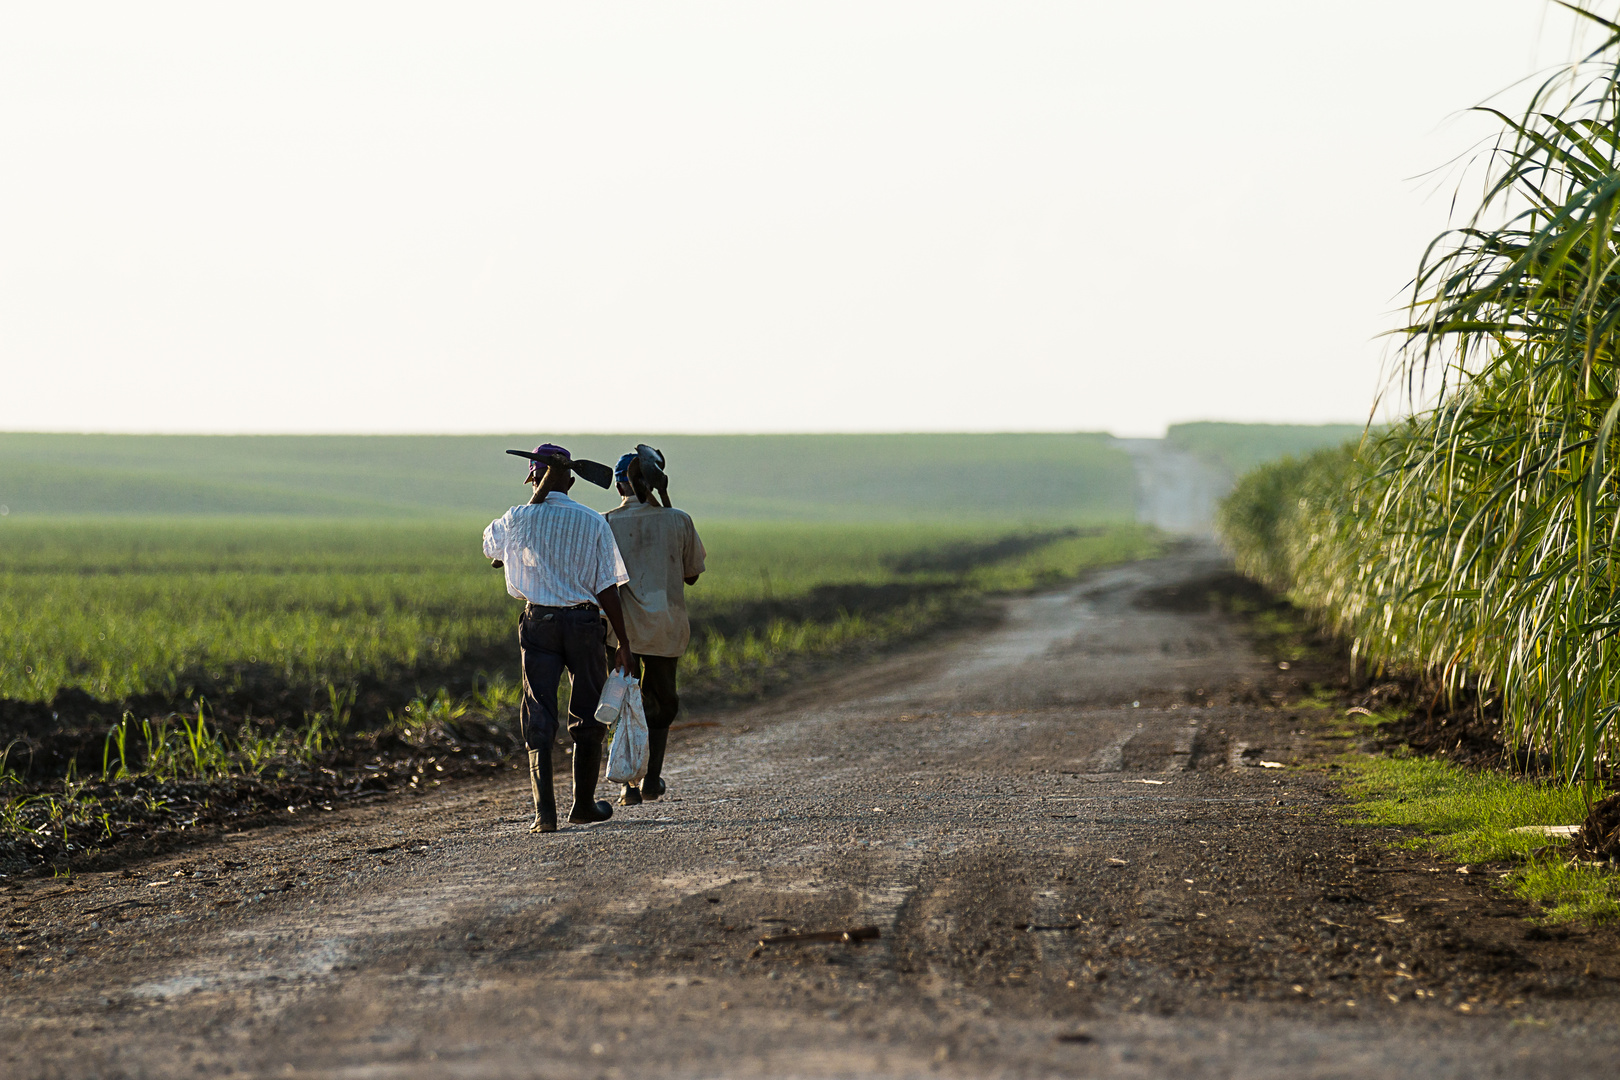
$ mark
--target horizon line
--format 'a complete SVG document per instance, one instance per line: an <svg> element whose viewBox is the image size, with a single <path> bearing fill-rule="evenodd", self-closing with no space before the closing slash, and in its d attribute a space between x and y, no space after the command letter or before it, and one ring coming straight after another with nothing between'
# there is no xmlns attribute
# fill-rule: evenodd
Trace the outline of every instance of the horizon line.
<svg viewBox="0 0 1620 1080"><path fill-rule="evenodd" d="M1295 421L1193 420L1168 423L1159 434L1117 433L1103 429L973 429L731 431L642 431L643 437L744 438L787 437L1081 435L1104 436L1116 439L1165 438L1171 428L1202 424L1221 424L1246 427L1296 427L1367 426L1364 420ZM528 437L532 434L513 430L460 431L213 431L0 429L0 436L19 436L197 438L471 438ZM635 434L628 430L551 430L554 437L614 437Z"/></svg>

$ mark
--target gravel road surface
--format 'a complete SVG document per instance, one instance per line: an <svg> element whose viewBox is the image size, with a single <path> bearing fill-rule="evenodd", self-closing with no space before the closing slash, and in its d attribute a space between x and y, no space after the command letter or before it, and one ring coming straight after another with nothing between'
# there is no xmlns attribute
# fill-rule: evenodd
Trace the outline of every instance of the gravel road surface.
<svg viewBox="0 0 1620 1080"><path fill-rule="evenodd" d="M1170 558L1107 570L1062 591L1009 601L1000 627L950 637L746 710L690 718L671 746L670 798L545 837L528 833L527 777L515 770L361 808L312 814L118 872L18 883L0 893L0 1074L10 1078L228 1075L352 1077L1046 1076L1169 1077L1614 1076L1620 1044L1620 960L1613 931L1541 930L1477 868L1472 873L1388 849L1394 833L1342 823L1332 768L1262 767L1326 763L1342 745L1314 713L1290 710L1288 681L1200 598L1199 583L1224 569L1214 551L1193 546ZM876 940L759 944L764 936L877 927Z"/></svg>

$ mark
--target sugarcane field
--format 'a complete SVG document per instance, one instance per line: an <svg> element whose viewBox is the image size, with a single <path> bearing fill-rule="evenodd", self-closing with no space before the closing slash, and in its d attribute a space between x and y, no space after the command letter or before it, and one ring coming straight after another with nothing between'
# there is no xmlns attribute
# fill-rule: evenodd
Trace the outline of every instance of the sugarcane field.
<svg viewBox="0 0 1620 1080"><path fill-rule="evenodd" d="M1612 1077L1620 1050L1620 5L1589 0L1372 0L1352 11L1255 1L1147 6L961 3L349 4L19 7L0 36L0 120L12 161L0 185L0 391L0 1076L22 1080L196 1076L344 1078L1353 1078Z"/></svg>

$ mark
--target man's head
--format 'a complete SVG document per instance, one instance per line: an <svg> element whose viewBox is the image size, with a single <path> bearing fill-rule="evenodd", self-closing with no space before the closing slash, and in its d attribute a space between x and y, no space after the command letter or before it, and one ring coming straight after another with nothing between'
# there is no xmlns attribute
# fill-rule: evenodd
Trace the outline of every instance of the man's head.
<svg viewBox="0 0 1620 1080"><path fill-rule="evenodd" d="M621 456L615 465L614 472L615 485L618 493L624 496L636 494L629 478L628 471L629 467L636 459L636 453L628 453Z"/></svg>
<svg viewBox="0 0 1620 1080"><path fill-rule="evenodd" d="M526 483L536 486L536 491L555 491L566 492L572 487L574 479L570 466L571 456L565 448L555 444L545 443L535 448L534 454L546 457L547 461L531 461Z"/></svg>

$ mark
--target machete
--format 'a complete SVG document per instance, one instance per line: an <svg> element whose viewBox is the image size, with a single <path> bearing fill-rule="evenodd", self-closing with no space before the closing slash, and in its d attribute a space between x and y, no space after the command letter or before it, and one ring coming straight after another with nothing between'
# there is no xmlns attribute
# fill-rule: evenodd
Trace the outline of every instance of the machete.
<svg viewBox="0 0 1620 1080"><path fill-rule="evenodd" d="M571 469L576 475L597 486L605 489L611 487L613 480L613 471L611 467L589 459L571 459L556 455L542 455L529 451L508 449L506 453L549 466L565 466Z"/></svg>

